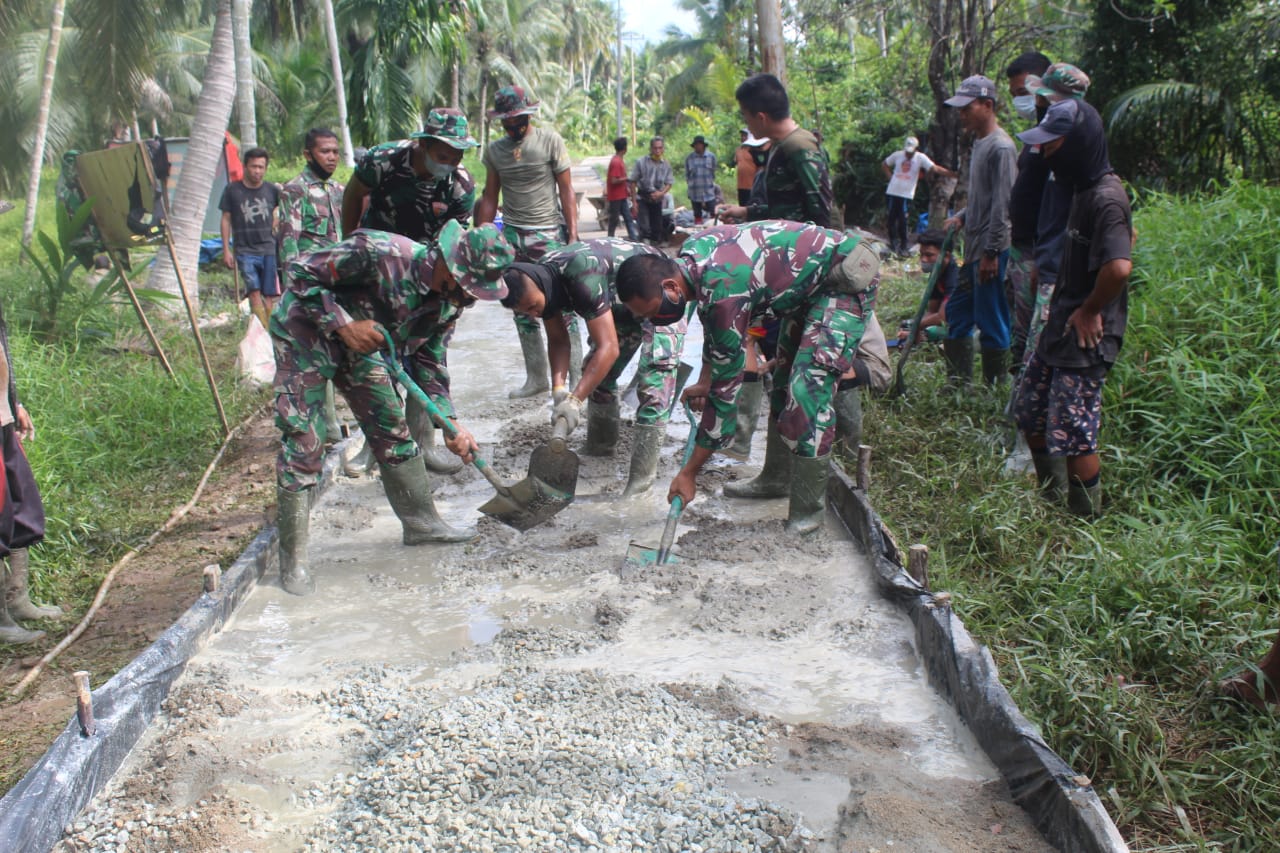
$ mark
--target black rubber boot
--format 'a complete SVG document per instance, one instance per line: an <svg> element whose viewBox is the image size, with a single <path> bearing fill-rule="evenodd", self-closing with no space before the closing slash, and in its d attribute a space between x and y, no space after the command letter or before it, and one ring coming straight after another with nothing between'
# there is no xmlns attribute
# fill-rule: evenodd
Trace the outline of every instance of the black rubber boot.
<svg viewBox="0 0 1280 853"><path fill-rule="evenodd" d="M4 596L11 619L19 620L56 619L63 617L62 608L55 606L40 606L32 602L29 595L29 553L27 548L20 548L12 551L8 559L9 571L4 587Z"/></svg>
<svg viewBox="0 0 1280 853"><path fill-rule="evenodd" d="M999 350L983 349L981 353L982 372L985 383L989 386L993 386L1007 382L1009 377L1010 353L1009 349Z"/></svg>
<svg viewBox="0 0 1280 853"><path fill-rule="evenodd" d="M837 439L842 441L847 453L856 455L862 438L862 419L861 392L860 388L850 388L843 390L838 390L833 401L837 422Z"/></svg>
<svg viewBox="0 0 1280 853"><path fill-rule="evenodd" d="M767 432L766 456L760 473L754 479L738 482L725 483L724 494L731 497L758 499L784 497L790 493L794 456L778 434L776 424L770 417Z"/></svg>
<svg viewBox="0 0 1280 853"><path fill-rule="evenodd" d="M1091 486L1085 486L1081 481L1070 478L1067 489L1067 508L1073 514L1083 518L1096 518L1102 515L1102 492L1100 482L1096 482Z"/></svg>
<svg viewBox="0 0 1280 853"><path fill-rule="evenodd" d="M956 339L943 339L943 349L947 367L948 384L954 387L966 387L971 384L973 372L973 342L972 337Z"/></svg>
<svg viewBox="0 0 1280 853"><path fill-rule="evenodd" d="M403 541L405 545L417 545L436 542L456 542L469 541L476 536L475 528L455 528L447 524L439 516L432 501L429 478L422 456L417 456L394 467L380 465L385 492L392 507L403 526Z"/></svg>
<svg viewBox="0 0 1280 853"><path fill-rule="evenodd" d="M309 514L313 488L292 492L277 486L277 522L281 585L288 592L295 595L307 595L315 591L315 583L308 570Z"/></svg>
<svg viewBox="0 0 1280 853"><path fill-rule="evenodd" d="M633 430L632 450L628 480L622 494L624 498L647 491L652 485L656 477L656 469L665 432L665 424L636 424Z"/></svg>
<svg viewBox="0 0 1280 853"><path fill-rule="evenodd" d="M411 395L405 400L405 412L410 432L422 455L428 471L438 474L449 475L459 472L464 464L462 459L445 448L435 446L436 427L425 407L415 396Z"/></svg>
<svg viewBox="0 0 1280 853"><path fill-rule="evenodd" d="M616 398L610 402L601 404L591 400L587 407L587 433L583 453L590 456L612 456L618 440L620 427L620 404Z"/></svg>
<svg viewBox="0 0 1280 853"><path fill-rule="evenodd" d="M757 427L760 407L763 397L763 383L757 378L753 381L743 381L737 403L737 426L733 444L728 448L721 451L725 456L740 461L749 461L753 437Z"/></svg>
<svg viewBox="0 0 1280 853"><path fill-rule="evenodd" d="M531 331L525 331L517 327L527 376L524 385L519 389L509 392L508 397L512 399L525 398L550 392L550 378L546 347L540 332L536 327Z"/></svg>
<svg viewBox="0 0 1280 853"><path fill-rule="evenodd" d="M794 456L790 488L790 500L786 529L788 533L803 535L811 534L825 526L826 494L830 470L830 455L813 458Z"/></svg>
<svg viewBox="0 0 1280 853"><path fill-rule="evenodd" d="M1057 504L1063 501L1067 493L1067 473L1065 457L1054 457L1042 452L1032 452L1032 460L1041 496L1048 502Z"/></svg>

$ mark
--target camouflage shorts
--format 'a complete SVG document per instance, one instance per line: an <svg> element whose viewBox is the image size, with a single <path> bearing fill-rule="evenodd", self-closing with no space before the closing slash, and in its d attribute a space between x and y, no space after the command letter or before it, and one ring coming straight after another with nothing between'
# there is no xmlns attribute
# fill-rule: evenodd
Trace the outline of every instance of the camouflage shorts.
<svg viewBox="0 0 1280 853"><path fill-rule="evenodd" d="M1077 370L1050 367L1037 355L1033 355L1021 378L1015 403L1014 416L1020 430L1028 435L1045 435L1048 453L1052 456L1078 457L1096 453L1106 372L1104 367Z"/></svg>

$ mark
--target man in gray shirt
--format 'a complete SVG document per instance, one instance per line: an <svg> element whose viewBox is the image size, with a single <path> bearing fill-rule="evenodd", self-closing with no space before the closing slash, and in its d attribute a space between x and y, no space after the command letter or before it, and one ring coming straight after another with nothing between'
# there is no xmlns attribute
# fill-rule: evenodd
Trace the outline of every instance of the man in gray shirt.
<svg viewBox="0 0 1280 853"><path fill-rule="evenodd" d="M964 259L957 291L949 296L946 307L948 336L943 345L950 379L961 386L971 383L973 355L972 334L975 324L980 332L984 380L993 385L1008 374L1011 319L1003 285L1010 248L1009 199L1016 176L1016 148L1010 136L998 125L996 114L996 86L990 79L977 75L965 79L947 105L959 109L961 126L975 136L969 171L967 206L945 222L947 230L964 227Z"/></svg>

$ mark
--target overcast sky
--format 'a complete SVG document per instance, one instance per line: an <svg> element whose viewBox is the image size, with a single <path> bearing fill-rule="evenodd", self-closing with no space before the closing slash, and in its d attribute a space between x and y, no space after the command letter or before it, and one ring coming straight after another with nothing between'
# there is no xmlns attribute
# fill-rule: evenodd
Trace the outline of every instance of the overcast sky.
<svg viewBox="0 0 1280 853"><path fill-rule="evenodd" d="M622 0L622 7L624 18L624 31L637 33L655 45L663 39L663 32L668 25L674 24L687 33L694 34L696 30L696 18L693 13L677 9L673 0Z"/></svg>

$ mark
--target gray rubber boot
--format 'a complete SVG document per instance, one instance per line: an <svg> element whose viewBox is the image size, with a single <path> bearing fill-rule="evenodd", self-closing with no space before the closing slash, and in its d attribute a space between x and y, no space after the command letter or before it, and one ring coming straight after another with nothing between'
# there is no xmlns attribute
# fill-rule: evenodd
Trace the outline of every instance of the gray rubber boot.
<svg viewBox="0 0 1280 853"><path fill-rule="evenodd" d="M288 592L295 595L307 595L315 592L315 583L308 570L309 514L313 488L292 492L277 486L277 522L281 585Z"/></svg>
<svg viewBox="0 0 1280 853"><path fill-rule="evenodd" d="M837 422L837 438L842 441L847 453L856 455L862 438L862 423L861 388L849 388L844 390L838 390L833 401Z"/></svg>
<svg viewBox="0 0 1280 853"><path fill-rule="evenodd" d="M29 596L29 553L27 548L20 548L12 551L8 559L9 570L4 587L4 596L10 616L16 620L57 619L63 616L62 608L55 606L40 606L33 603Z"/></svg>
<svg viewBox="0 0 1280 853"><path fill-rule="evenodd" d="M1041 496L1047 501L1054 504L1061 503L1067 494L1067 470L1065 457L1053 457L1044 452L1038 453L1032 453L1032 460Z"/></svg>
<svg viewBox="0 0 1280 853"><path fill-rule="evenodd" d="M462 459L445 448L435 446L436 426L422 403L415 396L411 395L405 401L406 419L412 436L420 450L427 468L431 473L450 475L459 472L464 464Z"/></svg>
<svg viewBox="0 0 1280 853"><path fill-rule="evenodd" d="M665 432L665 424L636 424L633 430L632 450L628 480L622 494L624 498L647 491L652 485L655 479L658 460Z"/></svg>
<svg viewBox="0 0 1280 853"><path fill-rule="evenodd" d="M19 625L11 618L3 597L0 597L0 643L19 644L24 644L37 641L45 637L45 632L28 630ZM7 579L7 570L0 567L0 572L4 573Z"/></svg>
<svg viewBox="0 0 1280 853"><path fill-rule="evenodd" d="M1068 482L1067 493L1067 507L1070 512L1083 518L1096 518L1102 515L1102 492L1100 482L1088 487L1084 486L1081 482L1073 478Z"/></svg>
<svg viewBox="0 0 1280 853"><path fill-rule="evenodd" d="M583 341L580 332L580 324L576 316L572 316L567 326L570 346L570 360L567 386L571 389L576 387L582 375L584 356Z"/></svg>
<svg viewBox="0 0 1280 853"><path fill-rule="evenodd" d="M740 461L749 461L753 437L757 427L761 402L763 398L763 382L758 381L744 382L741 388L737 404L737 427L733 444L720 452L725 456Z"/></svg>
<svg viewBox="0 0 1280 853"><path fill-rule="evenodd" d="M760 473L754 478L746 481L726 483L724 487L724 494L731 497L759 499L788 496L791 487L792 471L794 456L778 434L776 424L770 417L767 430L766 456Z"/></svg>
<svg viewBox="0 0 1280 853"><path fill-rule="evenodd" d="M947 368L948 384L954 387L965 387L971 384L973 372L973 342L972 337L956 339L944 339L943 347Z"/></svg>
<svg viewBox="0 0 1280 853"><path fill-rule="evenodd" d="M380 465L385 492L392 507L403 526L403 541L405 545L417 545L435 542L458 542L469 541L477 535L474 528L455 528L447 524L439 517L432 500L429 478L422 456L417 456L394 467Z"/></svg>
<svg viewBox="0 0 1280 853"><path fill-rule="evenodd" d="M342 439L341 426L337 415L335 389L333 381L325 381L324 415L325 435L324 444L333 445Z"/></svg>
<svg viewBox="0 0 1280 853"><path fill-rule="evenodd" d="M590 456L613 456L618 439L620 426L620 404L616 398L608 403L600 404L592 401L587 404L587 432L583 453Z"/></svg>
<svg viewBox="0 0 1280 853"><path fill-rule="evenodd" d="M794 457L790 489L790 500L786 529L788 533L803 535L811 534L824 526L826 507L826 495L830 469L830 454L816 458Z"/></svg>
<svg viewBox="0 0 1280 853"><path fill-rule="evenodd" d="M1009 349L999 350L982 349L981 354L982 371L984 380L988 386L993 386L1007 382L1009 378L1010 353Z"/></svg>
<svg viewBox="0 0 1280 853"><path fill-rule="evenodd" d="M343 463L342 470L344 475L351 478L359 478L368 474L372 469L375 460L370 446L366 438L364 439L360 449L355 455Z"/></svg>
<svg viewBox="0 0 1280 853"><path fill-rule="evenodd" d="M537 329L528 332L521 330L517 326L527 376L524 385L519 389L509 392L508 397L513 400L550 392L550 377L546 346L543 341L541 332Z"/></svg>

